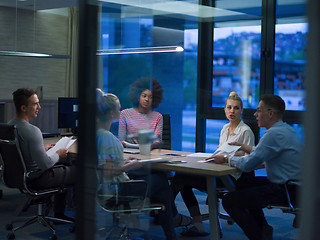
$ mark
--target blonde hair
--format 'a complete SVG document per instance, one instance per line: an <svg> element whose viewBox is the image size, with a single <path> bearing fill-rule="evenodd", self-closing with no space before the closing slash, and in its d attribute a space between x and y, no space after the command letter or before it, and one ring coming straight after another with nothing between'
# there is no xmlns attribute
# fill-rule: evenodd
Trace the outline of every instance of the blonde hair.
<svg viewBox="0 0 320 240"><path fill-rule="evenodd" d="M96 90L97 108L97 116L98 120L103 121L110 120L110 114L109 116L110 111L116 110L118 106L118 102L119 100L117 96L111 93L104 93L101 89L97 88Z"/></svg>
<svg viewBox="0 0 320 240"><path fill-rule="evenodd" d="M243 109L243 104L242 100L238 95L236 92L232 91L233 92L230 92L229 96L226 101L225 104L225 106L226 108L227 100L230 100L239 101L241 106L241 109Z"/></svg>

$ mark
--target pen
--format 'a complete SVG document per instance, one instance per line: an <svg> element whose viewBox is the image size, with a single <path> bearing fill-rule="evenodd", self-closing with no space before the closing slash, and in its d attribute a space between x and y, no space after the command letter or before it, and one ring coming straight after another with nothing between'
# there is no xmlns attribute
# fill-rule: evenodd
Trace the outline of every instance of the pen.
<svg viewBox="0 0 320 240"><path fill-rule="evenodd" d="M187 163L187 161L177 160L173 160L175 161L170 161L170 163Z"/></svg>

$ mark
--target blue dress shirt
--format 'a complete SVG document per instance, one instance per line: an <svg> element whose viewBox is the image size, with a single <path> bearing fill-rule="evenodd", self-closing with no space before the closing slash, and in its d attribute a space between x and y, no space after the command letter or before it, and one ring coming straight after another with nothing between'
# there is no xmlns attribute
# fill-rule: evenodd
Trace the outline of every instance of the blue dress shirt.
<svg viewBox="0 0 320 240"><path fill-rule="evenodd" d="M243 157L230 157L230 165L235 167L245 172L249 172L255 169L263 163L265 163L266 170L268 179L274 183L283 184L290 179L300 179L301 166L300 162L303 149L303 144L293 128L282 121L279 121L266 131L257 146L252 149L250 155Z"/></svg>

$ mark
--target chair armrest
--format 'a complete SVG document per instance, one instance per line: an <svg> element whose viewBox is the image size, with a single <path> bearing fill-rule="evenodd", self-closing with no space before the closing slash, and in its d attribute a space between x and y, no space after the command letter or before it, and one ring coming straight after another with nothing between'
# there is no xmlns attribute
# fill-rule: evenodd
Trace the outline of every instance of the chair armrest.
<svg viewBox="0 0 320 240"><path fill-rule="evenodd" d="M300 180L290 179L292 180L288 180L285 184L285 187L288 200L289 205L292 207L296 207L297 203L298 193L299 189L301 186L301 182Z"/></svg>
<svg viewBox="0 0 320 240"><path fill-rule="evenodd" d="M25 174L24 179L24 188L22 191L30 194L35 196L39 196L44 195L58 193L64 192L68 187L71 187L65 185L66 173L67 173L66 166L62 164L58 164L60 165L55 165L51 168L59 168L63 167L64 169L64 171L63 182L61 186L52 187L52 188L43 189L39 190L40 189L34 189L31 187L29 185L27 180L29 176L33 174L38 172L40 170L35 170L29 171Z"/></svg>
<svg viewBox="0 0 320 240"><path fill-rule="evenodd" d="M300 180L288 180L286 183L287 186L291 185L292 186L301 187L302 184Z"/></svg>

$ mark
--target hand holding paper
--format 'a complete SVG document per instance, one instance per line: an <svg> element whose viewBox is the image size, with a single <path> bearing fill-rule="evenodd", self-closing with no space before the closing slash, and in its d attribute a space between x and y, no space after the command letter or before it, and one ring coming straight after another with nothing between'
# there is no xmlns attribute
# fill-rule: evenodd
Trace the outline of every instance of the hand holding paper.
<svg viewBox="0 0 320 240"><path fill-rule="evenodd" d="M228 145L230 144L226 142L222 144L212 155L213 156L219 154L225 154L230 155L235 153L241 146L235 145Z"/></svg>
<svg viewBox="0 0 320 240"><path fill-rule="evenodd" d="M77 139L72 139L72 137L64 137L60 139L55 145L56 146L54 146L47 151L47 155L50 156L51 156L56 153L56 151L62 148L69 148L76 140Z"/></svg>
<svg viewBox="0 0 320 240"><path fill-rule="evenodd" d="M226 142L225 142L213 153L211 157L207 158L206 161L215 161L214 156L219 155L232 155L241 148L241 146L235 145L230 145Z"/></svg>

